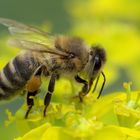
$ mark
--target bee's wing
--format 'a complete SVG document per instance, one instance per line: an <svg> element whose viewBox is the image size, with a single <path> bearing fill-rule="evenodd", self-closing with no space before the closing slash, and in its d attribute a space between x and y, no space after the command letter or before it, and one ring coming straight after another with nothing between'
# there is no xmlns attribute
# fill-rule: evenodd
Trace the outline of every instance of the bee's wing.
<svg viewBox="0 0 140 140"><path fill-rule="evenodd" d="M57 55L62 56L65 58L69 57L67 56L69 55L65 52L60 51L56 49L50 48L46 45L44 44L39 43L31 41L19 39L13 39L9 40L9 43L12 45L22 49L33 51L41 52L45 53L49 53Z"/></svg>
<svg viewBox="0 0 140 140"><path fill-rule="evenodd" d="M10 33L13 34L24 34L33 33L41 35L46 37L47 36L51 34L46 32L45 32L39 29L35 28L31 26L26 25L22 23L18 22L14 20L3 18L0 17L0 24L2 24L6 26L7 27L8 27Z"/></svg>
<svg viewBox="0 0 140 140"><path fill-rule="evenodd" d="M2 24L7 27L8 27L8 29L10 33L13 36L11 37L18 38L22 38L22 39L36 42L46 44L52 44L53 40L54 42L54 38L53 35L52 37L50 33L46 32L45 32L41 30L25 24L18 22L14 20L3 18L0 17L0 24ZM52 45L47 45L50 46Z"/></svg>
<svg viewBox="0 0 140 140"><path fill-rule="evenodd" d="M14 20L3 18L0 17L0 24L2 24L8 27L9 32L13 35L13 37L9 42L10 44L19 48L25 49L28 50L42 52L46 53L50 53L66 57L69 55L65 52L59 51L60 50L49 48L55 45L51 45L54 44L54 37L50 35L50 33L45 32L39 29L35 28L31 26L26 25L22 23L18 22Z"/></svg>

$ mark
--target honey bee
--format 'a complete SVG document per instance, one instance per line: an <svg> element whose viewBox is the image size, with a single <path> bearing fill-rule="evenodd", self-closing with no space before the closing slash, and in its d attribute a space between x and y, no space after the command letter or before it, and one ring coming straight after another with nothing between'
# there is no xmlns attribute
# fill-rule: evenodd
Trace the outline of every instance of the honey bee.
<svg viewBox="0 0 140 140"><path fill-rule="evenodd" d="M106 53L104 49L99 45L95 45L88 47L82 39L78 37L71 37L59 35L58 36L54 36L49 33L43 31L39 29L21 23L13 20L4 18L0 18L0 24L7 26L10 33L11 33L12 37L9 42L13 46L23 49L18 55L9 62L6 65L0 72L0 100L4 100L15 97L22 89L27 89L27 104L28 108L24 118L28 117L30 111L34 104L34 100L30 96L35 96L41 85L41 76L43 75L46 77L50 78L48 89L44 99L44 110L43 115L46 116L46 110L51 100L52 94L54 90L55 84L56 79L61 76L65 76L69 75L75 79L75 80L84 85L79 93L79 98L81 102L84 96L88 94L95 80L95 85L93 91L94 92L98 83L100 75L102 75L104 79L101 89L97 98L99 98L102 92L106 79L104 74L102 68L106 61ZM80 73L86 73L86 79L81 78Z"/></svg>

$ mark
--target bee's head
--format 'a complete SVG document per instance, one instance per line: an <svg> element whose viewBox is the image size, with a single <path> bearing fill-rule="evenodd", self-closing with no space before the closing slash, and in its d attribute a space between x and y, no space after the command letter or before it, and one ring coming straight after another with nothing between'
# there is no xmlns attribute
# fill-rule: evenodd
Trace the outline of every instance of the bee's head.
<svg viewBox="0 0 140 140"><path fill-rule="evenodd" d="M99 71L104 64L105 64L106 60L106 54L105 50L101 47L99 46L101 45L93 45L90 50L90 59L91 57L90 62L92 66L93 64L93 73L95 71Z"/></svg>

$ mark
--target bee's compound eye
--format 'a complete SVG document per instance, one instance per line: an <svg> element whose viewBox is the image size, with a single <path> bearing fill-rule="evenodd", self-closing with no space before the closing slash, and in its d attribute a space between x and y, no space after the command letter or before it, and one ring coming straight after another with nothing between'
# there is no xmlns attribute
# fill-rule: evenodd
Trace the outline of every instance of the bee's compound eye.
<svg viewBox="0 0 140 140"><path fill-rule="evenodd" d="M95 56L95 60L94 58L95 63L94 70L99 70L101 67L101 58L100 60L99 56Z"/></svg>

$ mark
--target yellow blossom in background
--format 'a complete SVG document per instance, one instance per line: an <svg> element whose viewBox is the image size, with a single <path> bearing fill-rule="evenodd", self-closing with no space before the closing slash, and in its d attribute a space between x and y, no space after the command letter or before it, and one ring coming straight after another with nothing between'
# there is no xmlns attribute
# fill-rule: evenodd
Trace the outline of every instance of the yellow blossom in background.
<svg viewBox="0 0 140 140"><path fill-rule="evenodd" d="M73 1L73 3L67 3L71 6L73 6L73 10L70 11L70 13L72 13L74 17L76 17L80 19L84 19L89 18L94 19L103 19L103 18L107 19L111 18L114 19L118 18L120 19L124 19L139 20L139 17L140 13L139 8L140 2L136 0L135 1L125 0L111 0L113 1L105 0L93 0L95 1L89 0L86 1L82 0L76 0L78 1ZM87 19L89 20L91 19Z"/></svg>

